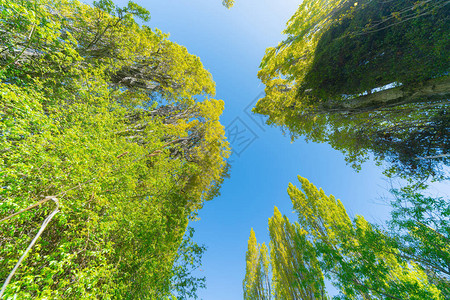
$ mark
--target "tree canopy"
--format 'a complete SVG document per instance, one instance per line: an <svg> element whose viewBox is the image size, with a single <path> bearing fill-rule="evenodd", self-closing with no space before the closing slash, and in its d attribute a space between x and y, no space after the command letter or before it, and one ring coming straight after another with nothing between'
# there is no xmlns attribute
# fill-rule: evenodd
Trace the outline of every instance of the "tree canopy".
<svg viewBox="0 0 450 300"><path fill-rule="evenodd" d="M222 3L225 7L229 9L230 8L233 6L235 1L233 0L223 0Z"/></svg>
<svg viewBox="0 0 450 300"><path fill-rule="evenodd" d="M254 111L269 116L268 123L278 125L290 131L294 139L303 135L309 140L327 143L346 154L348 161L356 165L372 154L381 161L386 160L392 163L391 173L395 172L407 177L427 178L425 177L443 178L441 166L449 164L449 132L448 99L450 92L450 83L448 72L450 68L449 51L450 7L448 1L344 1L332 0L314 1L303 1L288 23L285 32L288 37L275 48L268 48L261 64L258 76L266 86L266 95L257 104Z"/></svg>
<svg viewBox="0 0 450 300"><path fill-rule="evenodd" d="M370 224L361 215L351 219L340 201L318 189L307 180L299 176L301 189L289 183L288 193L295 211L298 215L298 222L292 223L275 208L273 217L269 219L271 269L272 275L270 285L274 299L328 299L324 285L324 276L329 279L340 292L336 299L445 299L449 297L448 257L449 248L448 243L448 205L439 206L445 200L441 199L425 199L419 194L413 194L407 189L397 193L399 197L393 213L392 232L383 230L378 226ZM259 267L254 263L256 239L252 230L247 255L247 269L246 277L262 280L258 277L250 277L255 272L249 265ZM253 293L248 299L272 299ZM244 284L244 294L252 292L249 286ZM257 282L251 286L259 286Z"/></svg>
<svg viewBox="0 0 450 300"><path fill-rule="evenodd" d="M147 21L150 13L132 1L122 8L109 1L97 1L92 7L75 0L40 1L16 1L2 0L0 4L2 22L0 26L1 55L0 86L0 216L4 217L31 205L46 196L55 196L60 202L60 211L51 222L5 291L6 298L65 299L152 299L169 297L173 290L183 297L194 297L196 288L202 287L202 281L188 277L190 265L194 269L204 249L188 241L182 243L187 224L206 201L215 197L227 171L226 159L229 150L219 118L224 107L223 101L214 99L215 87L211 74L204 68L199 58L191 54L183 47L172 42L161 31L136 24L135 17ZM49 202L1 223L0 278L6 278L44 219L54 209ZM183 260L183 249L189 249L191 257Z"/></svg>

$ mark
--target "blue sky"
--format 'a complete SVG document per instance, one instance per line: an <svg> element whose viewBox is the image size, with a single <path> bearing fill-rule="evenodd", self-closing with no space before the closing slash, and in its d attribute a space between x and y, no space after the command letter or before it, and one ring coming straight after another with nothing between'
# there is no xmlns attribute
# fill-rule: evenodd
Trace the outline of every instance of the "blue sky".
<svg viewBox="0 0 450 300"><path fill-rule="evenodd" d="M368 163L358 174L346 164L342 155L326 145L308 144L301 140L291 143L289 136L283 136L280 129L263 125L258 117L251 118L247 107L252 105L264 88L257 77L258 66L266 48L277 44L282 38L281 33L287 21L297 8L300 1L294 0L263 1L259 0L238 0L230 11L223 8L220 0L172 0L167 1L143 1L139 3L151 11L152 18L149 25L170 33L170 39L188 48L189 52L199 56L205 66L212 74L217 86L217 98L225 100L225 110L221 121L227 128L228 137L235 151L241 154L232 158L231 178L224 183L221 196L206 204L199 214L200 220L191 224L196 230L195 238L198 243L204 243L208 249L203 259L203 265L199 274L207 278L207 289L200 291L199 296L206 300L225 300L242 299L242 281L245 271L245 255L250 228L254 228L259 243L268 242L267 219L272 216L274 205L294 220L290 200L286 191L289 182L296 182L297 174L305 177L318 186L342 199L351 215L362 214L370 220L383 219L386 215L386 207L379 198L387 192L388 184L382 178L380 171ZM243 139L230 135L245 130ZM246 141L254 140L245 150Z"/></svg>
<svg viewBox="0 0 450 300"><path fill-rule="evenodd" d="M283 135L280 129L263 125L259 117L246 114L248 106L252 104L264 88L257 77L258 67L267 47L276 45L282 38L281 33L287 21L297 8L300 2L296 0L238 0L230 11L222 7L220 0L138 1L152 13L149 25L170 33L170 39L187 47L188 51L200 57L204 65L212 74L217 86L217 98L225 101L225 109L221 122L227 129L228 136L233 130L246 131L244 140L233 140L233 136L229 136L233 148L241 154L232 158L231 178L226 180L221 191L221 196L207 203L199 214L200 220L191 224L196 230L195 238L197 242L205 244L207 249L199 276L206 276L207 288L199 292L200 298L207 300L227 300L242 299L242 282L245 272L245 255L250 228L254 228L258 241L269 243L267 219L272 216L274 205L294 220L291 203L286 191L289 182L297 183L297 174L305 177L329 194L333 194L342 200L351 215L362 214L372 221L385 218L387 209L380 199L381 195L386 193L388 185L382 178L380 170L369 164L364 165L363 170L358 174L346 164L342 155L325 144L306 143L300 139L292 144L288 135ZM245 150L239 143L255 139Z"/></svg>
<svg viewBox="0 0 450 300"><path fill-rule="evenodd" d="M225 109L221 122L226 127L231 144L239 154L232 157L231 178L226 180L221 191L221 196L207 203L199 213L200 220L191 224L196 229L195 240L206 245L208 249L203 259L203 265L198 275L207 277L207 288L199 292L200 298L207 300L227 300L242 299L242 281L245 271L245 255L250 228L254 228L259 243L268 242L267 220L272 214L275 205L292 220L295 220L286 190L289 182L297 184L297 174L307 178L318 187L322 187L327 194L332 194L341 199L351 216L360 214L370 221L379 223L387 218L389 209L383 198L388 195L389 183L373 163L365 163L359 174L346 164L343 155L324 144L305 143L301 138L292 144L288 135L283 135L280 129L263 125L260 118L249 114L249 109L264 88L257 77L258 67L267 47L274 46L282 39L281 33L287 21L301 2L297 0L238 0L230 11L221 6L221 0L147 0L136 2L149 10L151 14L150 27L156 27L169 34L171 40L187 47L189 52L200 57L204 65L212 74L217 86L217 98L225 101ZM238 136L232 134L245 129L245 133ZM114 1L124 6L125 1Z"/></svg>

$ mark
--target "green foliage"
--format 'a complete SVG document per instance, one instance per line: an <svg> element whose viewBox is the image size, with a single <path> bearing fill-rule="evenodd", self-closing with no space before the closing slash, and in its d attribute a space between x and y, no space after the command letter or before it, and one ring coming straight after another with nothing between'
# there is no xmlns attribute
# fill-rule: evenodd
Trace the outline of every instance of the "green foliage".
<svg viewBox="0 0 450 300"><path fill-rule="evenodd" d="M253 229L251 229L250 236L248 243L248 249L246 255L246 273L243 282L244 300L258 299L265 300L272 299L270 280L269 257L269 253L267 248L264 243L262 245L258 244Z"/></svg>
<svg viewBox="0 0 450 300"><path fill-rule="evenodd" d="M173 293L176 294L176 299L197 299L196 293L197 289L206 287L206 278L197 278L192 276L192 272L199 268L201 265L201 259L203 254L206 250L205 246L200 246L193 241L194 228L189 227L178 250L176 263L173 270L172 270L174 274L171 279Z"/></svg>
<svg viewBox="0 0 450 300"><path fill-rule="evenodd" d="M449 282L447 270L448 252L448 206L440 199L426 199L418 194L406 193L412 191L405 189L401 195L408 198L409 208L404 209L405 197L398 200L392 223L396 230L392 233L384 231L369 223L360 215L351 220L341 202L332 196L325 195L324 191L317 188L304 178L298 177L301 184L301 190L289 183L288 193L298 216L298 223L292 223L275 208L274 216L269 219L271 266L273 274L271 285L275 299L327 299L324 289L324 274L341 292L335 299L447 299ZM248 266L249 258L255 256L256 239L252 230L247 255L247 278L254 273ZM260 299L257 295L247 299ZM438 217L434 218L438 211Z"/></svg>
<svg viewBox="0 0 450 300"><path fill-rule="evenodd" d="M275 206L273 218L269 218L270 245L271 263L273 275L272 282L274 291L275 299L326 299L326 296L323 275L316 257L316 252L312 244L307 238L307 232L301 228L298 223L291 224L286 216L282 216L278 209Z"/></svg>
<svg viewBox="0 0 450 300"><path fill-rule="evenodd" d="M109 14L109 15L116 16L116 15L120 18L124 18L134 16L144 21L150 21L150 13L144 8L131 1L128 2L127 6L122 8L118 7L110 0L101 0L92 2L95 7Z"/></svg>
<svg viewBox="0 0 450 300"><path fill-rule="evenodd" d="M420 193L425 191L425 186L409 186L398 190L394 190L395 199L392 203L393 206L392 219L390 223L392 235L395 245L402 251L402 255L415 261L424 268L434 284L441 290L446 299L450 297L450 290L448 262L450 258L450 203L447 198L426 196Z"/></svg>
<svg viewBox="0 0 450 300"><path fill-rule="evenodd" d="M2 20L0 31L2 68L0 76L0 217L7 216L38 201L44 196L54 195L60 200L61 208L7 288L5 297L25 299L160 299L170 296L173 289L191 298L197 289L203 287L203 281L188 277L188 265L196 266L204 249L188 241L182 242L187 224L204 202L216 196L227 169L225 160L229 151L219 119L224 106L223 101L212 99L215 83L198 58L188 53L185 48L169 41L166 34L135 23L133 16L146 20L149 16L147 11L131 2L124 8L116 7L111 1L99 1L93 8L77 1L22 1L1 1ZM6 277L53 206L46 204L0 224L0 279ZM173 269L183 250L192 252ZM177 284L170 282L175 275Z"/></svg>
<svg viewBox="0 0 450 300"><path fill-rule="evenodd" d="M303 135L308 140L328 143L345 154L347 161L357 168L373 154L380 163L386 160L390 163L387 174L396 174L403 177L445 179L441 166L449 164L448 148L449 140L448 99L450 88L448 73L450 66L448 51L450 21L447 1L352 1L324 0L320 1L303 1L288 23L285 32L288 37L275 48L268 48L260 66L259 77L266 86L266 95L257 103L254 112L269 116L268 123L280 126L290 131L293 139Z"/></svg>
<svg viewBox="0 0 450 300"><path fill-rule="evenodd" d="M449 41L448 32L448 27L450 20L448 16L449 10L444 1L436 1L432 3L425 1L359 1L356 7L353 2L347 1L342 9L333 18L332 24L322 35L315 49L313 62L302 84L312 90L312 94L322 98L336 97L342 94L359 94L394 82L401 83L406 86L416 85L425 80L446 75L450 66L450 61L445 48Z"/></svg>
<svg viewBox="0 0 450 300"><path fill-rule="evenodd" d="M391 1L387 2L377 1L361 1L327 0L315 1L310 0L302 2L295 14L290 19L284 32L288 37L275 48L268 48L260 66L259 76L269 91L282 84L296 89L298 101L328 102L331 98L342 101L342 95L356 95L394 82L406 85L445 75L450 67L450 61L447 54L449 16L446 1Z"/></svg>
<svg viewBox="0 0 450 300"><path fill-rule="evenodd" d="M362 216L358 216L352 221L348 216L341 202L332 196L326 196L323 191L319 190L305 179L299 177L303 192L290 184L288 191L299 218L299 223L309 234L318 252L323 270L347 298L361 297L365 299L382 299L386 298L403 299L442 299L442 295L436 287L430 283L425 272L415 262L402 259L398 254L398 250L389 245L385 233L368 223Z"/></svg>
<svg viewBox="0 0 450 300"><path fill-rule="evenodd" d="M222 3L225 7L229 9L233 6L235 1L233 0L223 0Z"/></svg>

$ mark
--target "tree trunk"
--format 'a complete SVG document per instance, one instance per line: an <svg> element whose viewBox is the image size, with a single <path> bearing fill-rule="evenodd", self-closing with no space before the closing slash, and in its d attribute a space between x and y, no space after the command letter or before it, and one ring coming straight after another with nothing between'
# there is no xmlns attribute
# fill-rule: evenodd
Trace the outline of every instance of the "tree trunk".
<svg viewBox="0 0 450 300"><path fill-rule="evenodd" d="M389 107L394 107L399 105L433 101L441 101L450 98L450 75L443 78L432 79L425 82L422 85L413 87L409 86L407 87L403 86L391 88L385 90L336 103L327 103L327 106L344 110L351 112L361 112Z"/></svg>

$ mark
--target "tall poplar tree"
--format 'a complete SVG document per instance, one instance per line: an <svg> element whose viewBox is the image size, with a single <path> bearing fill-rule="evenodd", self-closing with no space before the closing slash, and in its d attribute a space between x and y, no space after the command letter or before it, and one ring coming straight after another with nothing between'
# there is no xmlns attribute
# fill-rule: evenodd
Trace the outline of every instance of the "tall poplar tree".
<svg viewBox="0 0 450 300"><path fill-rule="evenodd" d="M243 283L244 300L251 300L255 299L262 300L268 300L272 299L272 295L270 283L269 254L268 250L264 243L262 245L258 244L253 229L251 229L246 256L246 274Z"/></svg>
<svg viewBox="0 0 450 300"><path fill-rule="evenodd" d="M436 287L430 283L424 270L415 262L402 259L398 251L389 244L385 233L370 224L361 216L356 216L352 222L341 202L332 196L326 196L323 190L319 190L307 180L299 176L302 191L290 183L288 190L294 208L298 215L298 221L302 228L308 232L312 239L319 256L324 273L328 275L336 286L348 297L361 297L365 299L382 299L386 298L397 299L441 299L442 295Z"/></svg>
<svg viewBox="0 0 450 300"><path fill-rule="evenodd" d="M269 218L270 247L271 263L273 275L272 283L275 295L275 299L326 299L324 280L316 255L316 251L311 243L307 238L307 232L301 228L298 223L291 223L286 216L282 216L278 209L275 206L273 218Z"/></svg>

